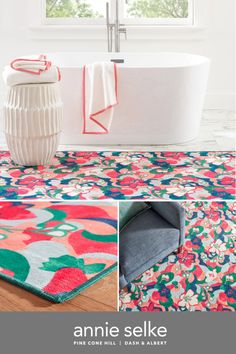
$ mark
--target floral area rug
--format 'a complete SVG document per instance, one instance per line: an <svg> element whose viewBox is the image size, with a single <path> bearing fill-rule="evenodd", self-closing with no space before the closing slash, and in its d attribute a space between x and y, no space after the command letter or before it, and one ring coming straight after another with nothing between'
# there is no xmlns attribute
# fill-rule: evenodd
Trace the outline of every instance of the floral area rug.
<svg viewBox="0 0 236 354"><path fill-rule="evenodd" d="M186 221L186 239L183 250L179 255L172 254L140 276L128 286L128 292L123 290L120 293L120 311L142 311L146 312L159 311L236 311L236 203L230 202L226 203L222 202L187 202L183 203L187 214Z"/></svg>
<svg viewBox="0 0 236 354"><path fill-rule="evenodd" d="M26 167L20 167L13 164L8 153L1 151L0 156L0 199L33 199L38 198L59 200L80 199L146 199L150 198L171 199L233 199L235 195L235 180L234 176L235 162L235 154L228 152L106 152L58 152L52 166Z"/></svg>
<svg viewBox="0 0 236 354"><path fill-rule="evenodd" d="M0 202L0 278L1 278L54 302L62 302L70 299L115 269L117 261L117 207L114 203L79 203L73 204L41 202L28 203L16 202Z"/></svg>

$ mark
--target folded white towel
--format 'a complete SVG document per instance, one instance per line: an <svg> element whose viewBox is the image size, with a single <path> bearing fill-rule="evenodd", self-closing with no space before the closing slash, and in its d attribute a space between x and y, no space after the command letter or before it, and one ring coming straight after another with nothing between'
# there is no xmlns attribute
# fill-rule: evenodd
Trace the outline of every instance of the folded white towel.
<svg viewBox="0 0 236 354"><path fill-rule="evenodd" d="M43 83L52 83L60 81L60 70L56 66L52 65L50 61L47 60L45 55L41 55L36 57L30 57L18 58L12 61L9 66L5 66L3 73L3 79L6 85L13 86L22 84Z"/></svg>
<svg viewBox="0 0 236 354"><path fill-rule="evenodd" d="M25 72L17 71L13 69L9 66L6 66L3 72L3 79L6 85L11 86L13 86L23 84L45 83L54 83L60 81L60 70L55 66L51 66L47 71L43 71L40 75L33 75Z"/></svg>
<svg viewBox="0 0 236 354"><path fill-rule="evenodd" d="M90 65L85 65L83 69L83 134L108 134L112 122L113 114L113 108L117 103L117 68L115 63L98 62Z"/></svg>
<svg viewBox="0 0 236 354"><path fill-rule="evenodd" d="M40 75L40 72L48 70L50 68L51 64L52 63L48 62L45 63L41 61L36 62L36 61L20 61L16 62L12 62L11 65L11 66L14 70L31 73L36 75Z"/></svg>
<svg viewBox="0 0 236 354"><path fill-rule="evenodd" d="M48 70L51 66L51 62L47 60L47 59L46 55L42 55L34 56L29 56L22 58L17 58L13 60L10 64L10 66L14 69L19 71L31 73L32 74L39 75L44 71Z"/></svg>

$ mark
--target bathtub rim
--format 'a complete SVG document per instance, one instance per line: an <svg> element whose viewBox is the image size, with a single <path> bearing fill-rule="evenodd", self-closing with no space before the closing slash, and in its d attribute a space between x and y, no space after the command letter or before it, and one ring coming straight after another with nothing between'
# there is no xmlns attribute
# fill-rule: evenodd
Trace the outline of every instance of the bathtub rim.
<svg viewBox="0 0 236 354"><path fill-rule="evenodd" d="M209 65L211 64L211 58L201 55L191 53L181 52L141 52L118 52L120 53L112 52L113 53L105 52L82 52L77 51L73 52L49 52L45 54L50 58L50 55L55 56L62 54L63 55L67 54L69 59L72 54L80 55L81 54L88 57L95 57L94 63L96 60L96 55L114 56L114 59L123 59L122 56L130 55L134 56L145 55L150 56L167 55L188 56L199 60L198 62L192 63L176 64L166 65L147 65L149 64L144 65L140 64L136 65L126 64L122 64L118 63L117 65L119 68L126 69L164 69L168 70L177 69L191 68L206 64ZM85 64L71 65L66 63L61 64L57 63L60 69L78 69L82 68Z"/></svg>

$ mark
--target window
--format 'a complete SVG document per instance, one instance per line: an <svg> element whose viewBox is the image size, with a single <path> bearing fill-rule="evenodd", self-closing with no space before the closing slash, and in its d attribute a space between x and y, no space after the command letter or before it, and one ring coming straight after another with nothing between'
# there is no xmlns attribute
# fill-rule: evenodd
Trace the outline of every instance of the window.
<svg viewBox="0 0 236 354"><path fill-rule="evenodd" d="M119 14L120 22L129 25L178 25L193 24L193 0L119 0ZM110 6L110 17L111 21L114 20L116 5L116 0L44 0L44 18L46 14L46 23L49 24L105 24L106 10L106 2L109 2Z"/></svg>
<svg viewBox="0 0 236 354"><path fill-rule="evenodd" d="M46 16L46 23L50 24L104 24L106 15L106 4L107 0L44 0L44 18Z"/></svg>
<svg viewBox="0 0 236 354"><path fill-rule="evenodd" d="M150 24L154 25L157 24L161 25L182 24L193 24L193 16L192 0L128 0L123 6L123 10L124 22L127 24Z"/></svg>

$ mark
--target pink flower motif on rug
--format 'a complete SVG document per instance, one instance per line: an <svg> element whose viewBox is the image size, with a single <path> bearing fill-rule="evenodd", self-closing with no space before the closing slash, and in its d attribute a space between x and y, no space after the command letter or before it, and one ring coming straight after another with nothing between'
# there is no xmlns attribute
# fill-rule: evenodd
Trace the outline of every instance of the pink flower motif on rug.
<svg viewBox="0 0 236 354"><path fill-rule="evenodd" d="M110 199L152 199L197 200L218 199L226 200L235 198L235 154L231 152L58 152L51 166L26 167L13 165L8 152L0 151L0 198L12 200L31 199L73 200Z"/></svg>

